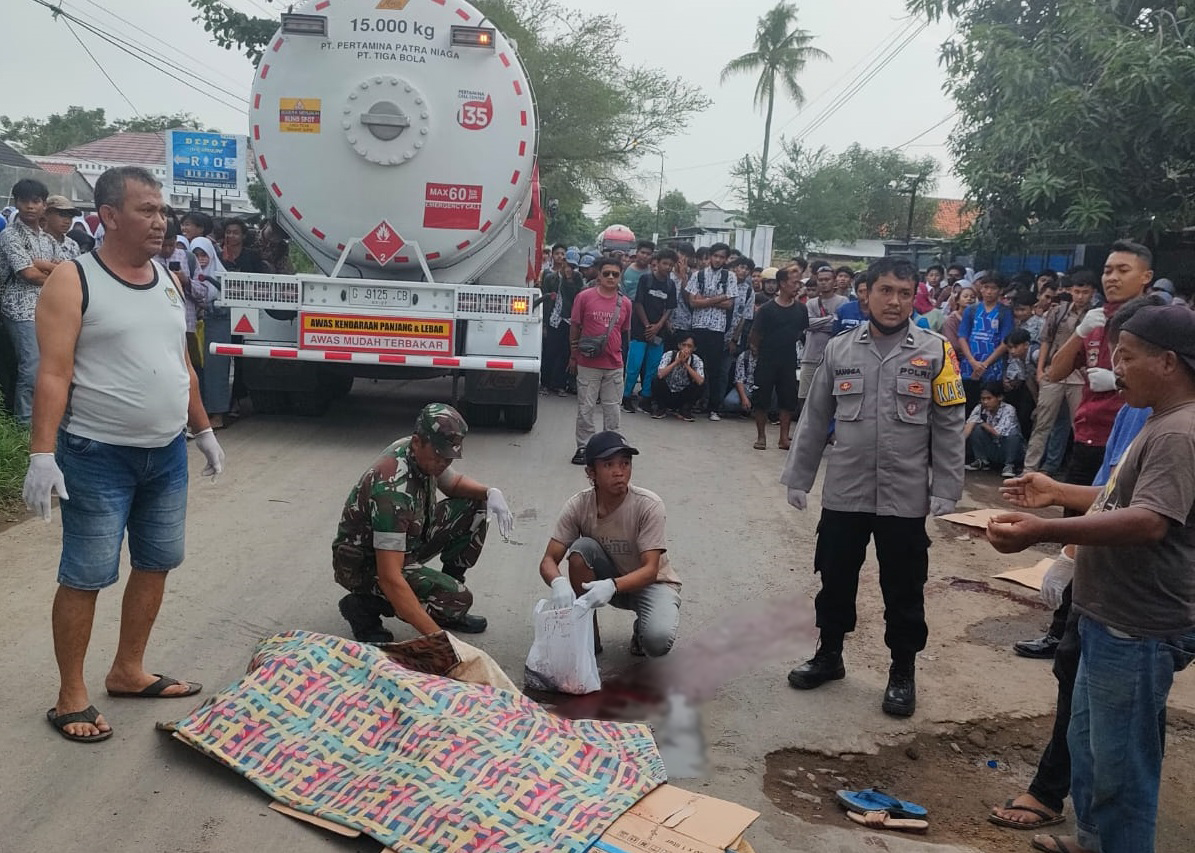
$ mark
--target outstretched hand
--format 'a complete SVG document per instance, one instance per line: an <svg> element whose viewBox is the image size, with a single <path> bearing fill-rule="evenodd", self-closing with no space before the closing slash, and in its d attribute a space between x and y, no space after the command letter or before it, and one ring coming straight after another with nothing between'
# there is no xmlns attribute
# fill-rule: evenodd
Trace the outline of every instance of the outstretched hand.
<svg viewBox="0 0 1195 853"><path fill-rule="evenodd" d="M1004 481L1000 489L1002 497L1009 503L1025 509L1045 508L1059 504L1061 498L1059 484L1048 476L1039 472L1031 472L1018 477L1011 478Z"/></svg>
<svg viewBox="0 0 1195 853"><path fill-rule="evenodd" d="M999 553L1016 553L1042 541L1044 536L1043 521L1036 516L1022 513L1008 513L993 517L989 522L987 529L987 539Z"/></svg>

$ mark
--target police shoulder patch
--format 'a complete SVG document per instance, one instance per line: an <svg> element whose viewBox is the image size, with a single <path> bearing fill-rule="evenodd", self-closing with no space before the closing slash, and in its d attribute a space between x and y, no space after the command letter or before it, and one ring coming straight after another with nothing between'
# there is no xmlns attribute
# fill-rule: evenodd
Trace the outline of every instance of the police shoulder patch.
<svg viewBox="0 0 1195 853"><path fill-rule="evenodd" d="M933 382L933 394L935 403L940 406L952 406L965 404L966 400L957 357L951 344L943 339L943 356L941 369Z"/></svg>

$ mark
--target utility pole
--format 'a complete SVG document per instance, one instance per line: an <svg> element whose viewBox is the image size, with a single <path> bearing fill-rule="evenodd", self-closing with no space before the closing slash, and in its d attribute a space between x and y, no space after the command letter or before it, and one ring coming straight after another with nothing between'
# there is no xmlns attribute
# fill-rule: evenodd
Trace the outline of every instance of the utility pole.
<svg viewBox="0 0 1195 853"><path fill-rule="evenodd" d="M917 175L906 175L905 177L911 179L910 196L910 202L906 232L906 251L910 250L917 192L919 184L925 179L924 175L919 174Z"/></svg>
<svg viewBox="0 0 1195 853"><path fill-rule="evenodd" d="M660 176L655 229L657 240L661 239L660 229L661 225L662 201L664 192L665 170L665 158L663 150L659 151L661 162Z"/></svg>

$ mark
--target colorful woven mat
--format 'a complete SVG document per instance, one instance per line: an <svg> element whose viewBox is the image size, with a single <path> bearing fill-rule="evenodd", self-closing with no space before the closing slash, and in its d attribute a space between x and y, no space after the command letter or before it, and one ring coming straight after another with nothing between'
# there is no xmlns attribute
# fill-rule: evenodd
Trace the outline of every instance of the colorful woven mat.
<svg viewBox="0 0 1195 853"><path fill-rule="evenodd" d="M368 834L393 850L432 853L486 851L583 851L624 811L667 779L663 764L647 726L556 718L522 695L415 672L398 665L374 647L314 632L289 632L261 642L246 676L172 726L183 741L234 769L283 804Z"/></svg>

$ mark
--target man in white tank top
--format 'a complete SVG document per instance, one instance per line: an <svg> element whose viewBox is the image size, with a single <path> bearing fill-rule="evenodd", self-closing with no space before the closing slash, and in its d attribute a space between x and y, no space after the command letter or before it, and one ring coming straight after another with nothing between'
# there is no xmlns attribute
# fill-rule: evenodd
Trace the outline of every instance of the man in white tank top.
<svg viewBox="0 0 1195 853"><path fill-rule="evenodd" d="M90 702L83 672L99 589L117 582L120 552L127 528L132 569L123 600L120 641L105 683L110 696L168 698L194 695L202 686L148 673L142 659L163 595L167 573L183 561L187 482L186 427L190 427L207 464L202 474L214 477L223 471L224 455L210 427L187 354L183 297L176 279L155 260L166 230L161 185L143 168L123 167L109 170L96 181L95 201L107 236L101 248L55 269L43 287L35 320L42 354L35 390L30 462L24 489L25 502L48 522L53 492L61 498L63 545L52 617L55 650L60 673L60 692L47 720L67 739L86 742L108 739L113 730Z"/></svg>

